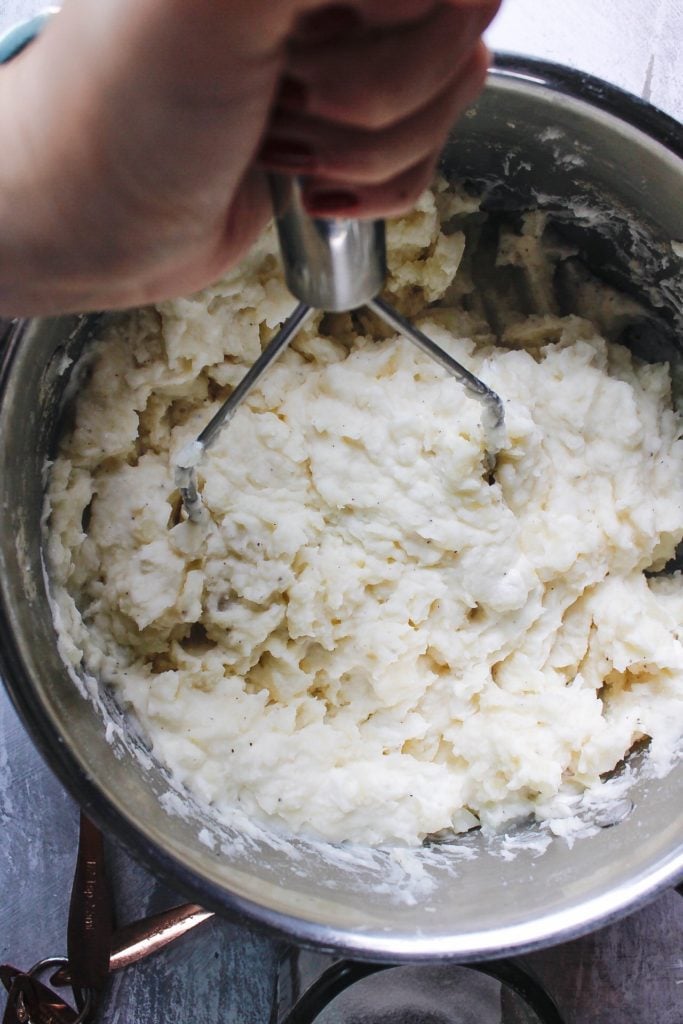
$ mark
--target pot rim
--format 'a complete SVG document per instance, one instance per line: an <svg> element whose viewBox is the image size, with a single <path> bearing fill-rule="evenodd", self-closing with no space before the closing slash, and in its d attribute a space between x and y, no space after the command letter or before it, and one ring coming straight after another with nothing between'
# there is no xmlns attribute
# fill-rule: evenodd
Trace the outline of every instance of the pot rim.
<svg viewBox="0 0 683 1024"><path fill-rule="evenodd" d="M671 151L676 156L683 160L683 125L673 117L640 97L588 73L559 64L514 53L495 51L490 74L497 79L516 79L540 85L547 90L570 96L597 107L636 128Z"/></svg>
<svg viewBox="0 0 683 1024"><path fill-rule="evenodd" d="M190 871L180 860L148 839L137 826L104 797L95 780L79 764L55 731L32 685L11 632L3 597L0 593L0 674L10 699L39 752L71 795L104 831L113 835L149 870L206 907L299 944L327 948L359 959L397 962L452 958L466 962L528 952L550 943L564 942L626 915L683 878L683 847L668 854L655 870L569 909L534 920L497 929L444 938L389 936L381 932L356 933L276 911L235 894ZM683 160L683 125L648 102L591 75L561 65L511 53L495 53L491 74L493 81L519 80L597 107L636 128ZM15 351L31 321L19 319L0 324L0 401Z"/></svg>

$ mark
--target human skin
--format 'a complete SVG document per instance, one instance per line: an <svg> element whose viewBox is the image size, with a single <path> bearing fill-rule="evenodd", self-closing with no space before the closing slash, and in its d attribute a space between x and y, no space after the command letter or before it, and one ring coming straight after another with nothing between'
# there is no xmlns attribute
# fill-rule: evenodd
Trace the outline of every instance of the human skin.
<svg viewBox="0 0 683 1024"><path fill-rule="evenodd" d="M480 36L497 10L499 0L353 0L342 7L309 0L69 0L36 41L0 71L0 315L40 315L143 304L195 290L211 282L240 258L270 215L265 170L307 175L307 209L318 216L381 217L406 211L429 182L446 133L483 86L488 56Z"/></svg>

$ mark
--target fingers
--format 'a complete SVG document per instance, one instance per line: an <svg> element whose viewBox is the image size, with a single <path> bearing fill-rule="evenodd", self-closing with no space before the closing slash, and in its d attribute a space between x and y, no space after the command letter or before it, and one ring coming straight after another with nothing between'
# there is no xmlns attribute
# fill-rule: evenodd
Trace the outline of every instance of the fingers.
<svg viewBox="0 0 683 1024"><path fill-rule="evenodd" d="M307 210L312 216L324 218L337 217L351 217L355 219L372 219L397 216L412 208L421 194L433 179L439 155L435 151L430 157L386 182L351 190L343 183L336 184L328 181L319 184L315 182L309 183L305 191L305 203Z"/></svg>
<svg viewBox="0 0 683 1024"><path fill-rule="evenodd" d="M422 21L381 30L366 26L328 41L312 45L294 41L287 64L288 82L281 100L289 109L338 124L373 130L385 128L427 106L450 82L479 38L491 15L491 6L452 6L441 2Z"/></svg>
<svg viewBox="0 0 683 1024"><path fill-rule="evenodd" d="M486 47L479 43L449 86L421 111L381 132L369 132L353 128L339 128L324 122L283 114L277 118L262 150L262 161L271 169L286 173L298 173L307 176L306 203L310 213L321 217L348 216L367 218L397 215L410 208L432 179L443 143L454 122L478 94L485 80L489 57Z"/></svg>
<svg viewBox="0 0 683 1024"><path fill-rule="evenodd" d="M358 185L375 185L395 177L431 156L463 110L478 93L486 72L486 53L477 47L453 81L426 107L394 125L375 132L344 126L337 126L322 120L303 117L283 110L276 114L260 154L261 162L273 171L313 175L318 179L335 179Z"/></svg>
<svg viewBox="0 0 683 1024"><path fill-rule="evenodd" d="M367 0L351 5L335 5L312 11L299 22L288 52L287 75L280 92L280 106L270 124L259 158L270 169L306 176L305 198L309 212L320 217L347 216L366 218L395 215L408 209L431 180L443 142L452 124L483 87L489 55L479 37L497 9L499 0L453 0L449 3L432 0Z"/></svg>

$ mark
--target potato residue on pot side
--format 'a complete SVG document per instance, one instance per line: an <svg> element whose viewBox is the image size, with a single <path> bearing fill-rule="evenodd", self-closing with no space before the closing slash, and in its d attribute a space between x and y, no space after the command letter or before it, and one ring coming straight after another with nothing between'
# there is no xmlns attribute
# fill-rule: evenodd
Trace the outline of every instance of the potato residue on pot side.
<svg viewBox="0 0 683 1024"><path fill-rule="evenodd" d="M502 284L495 309L475 285L474 246L485 222L474 200L441 183L389 231L391 298L430 335L504 397L507 438L491 483L485 469L481 407L429 360L366 314L317 316L240 411L199 468L207 522L185 522L173 484L173 458L200 430L295 305L281 281L273 229L267 231L242 265L210 290L122 318L103 336L50 477L47 559L66 662L101 679L134 715L161 762L219 816L234 807L283 829L338 841L415 844L442 829L499 828L526 816L554 817L566 796L597 786L639 738L647 737L655 770L667 771L683 731L683 585L680 575L649 577L671 559L683 535L683 446L667 366L638 364L624 347L604 339L592 320L561 314L553 290L553 260L572 257L548 233L540 213L498 231L492 265ZM534 300L531 317L510 296L516 289ZM604 326L606 307L619 305L605 289L598 321Z"/></svg>

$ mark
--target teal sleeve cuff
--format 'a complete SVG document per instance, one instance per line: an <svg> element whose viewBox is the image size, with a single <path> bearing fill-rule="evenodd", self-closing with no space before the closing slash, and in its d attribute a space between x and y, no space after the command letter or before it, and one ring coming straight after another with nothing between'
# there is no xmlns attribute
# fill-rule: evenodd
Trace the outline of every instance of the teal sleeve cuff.
<svg viewBox="0 0 683 1024"><path fill-rule="evenodd" d="M59 7L48 7L31 17L11 27L0 34L0 63L6 63L21 52L39 33L45 24L52 15L58 12Z"/></svg>

